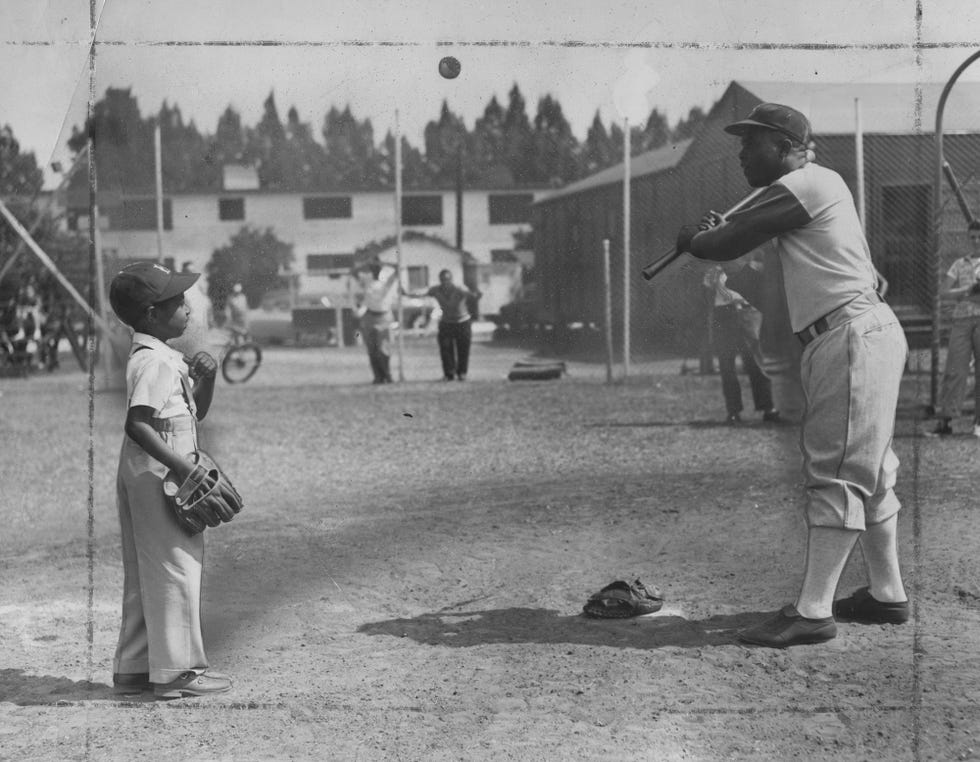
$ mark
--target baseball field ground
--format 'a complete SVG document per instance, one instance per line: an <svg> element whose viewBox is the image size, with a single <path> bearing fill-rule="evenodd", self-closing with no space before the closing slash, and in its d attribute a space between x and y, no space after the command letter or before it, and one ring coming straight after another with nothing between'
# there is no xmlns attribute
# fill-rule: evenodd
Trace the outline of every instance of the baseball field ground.
<svg viewBox="0 0 980 762"><path fill-rule="evenodd" d="M679 373L681 360L633 361L629 380L606 384L604 365L570 360L565 378L508 383L507 372L530 348L477 342L467 383L442 383L434 338L406 340L403 383L374 387L361 348L269 347L260 371L245 385L220 384L201 437L244 495L245 509L233 522L207 531L204 622L211 667L234 680L232 692L203 699L120 699L111 692L111 659L117 633L122 577L113 487L124 403L120 392L94 390L77 367L0 382L0 760L980 760L980 517L976 484L980 441L971 437L924 438L928 373L907 373L897 429L902 560L914 617L903 627L841 624L836 640L777 651L739 645L733 634L796 597L804 538L796 426L726 426L719 377ZM666 606L648 617L603 622L580 615L586 597L614 579L638 579L663 590ZM851 558L839 595L863 585L860 558Z"/></svg>

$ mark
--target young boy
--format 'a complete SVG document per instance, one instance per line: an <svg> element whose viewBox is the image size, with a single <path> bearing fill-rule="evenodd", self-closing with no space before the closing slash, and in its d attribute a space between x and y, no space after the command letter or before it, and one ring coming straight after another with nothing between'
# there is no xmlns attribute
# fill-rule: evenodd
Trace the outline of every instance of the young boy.
<svg viewBox="0 0 980 762"><path fill-rule="evenodd" d="M232 687L228 678L208 673L201 628L201 594L204 548L203 534L188 536L178 524L163 491L163 479L171 469L181 484L194 468L187 455L197 450L196 422L204 418L212 401L217 363L211 356L201 352L189 363L165 342L183 335L191 313L183 294L198 280L199 274L174 272L156 262L138 262L117 273L110 286L110 302L116 315L135 331L127 368L127 414L117 479L117 492L124 573L124 588L120 634L114 660L113 683L118 693L133 693L152 689L156 697L168 699L224 692Z"/></svg>

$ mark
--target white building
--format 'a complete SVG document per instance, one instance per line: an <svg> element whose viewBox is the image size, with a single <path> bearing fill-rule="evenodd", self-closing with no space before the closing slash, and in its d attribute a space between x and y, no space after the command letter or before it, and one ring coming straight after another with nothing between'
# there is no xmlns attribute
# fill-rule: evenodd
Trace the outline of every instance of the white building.
<svg viewBox="0 0 980 762"><path fill-rule="evenodd" d="M193 270L203 272L214 251L228 244L232 236L245 226L262 231L270 227L277 238L293 246L294 260L290 271L298 276L298 296L335 293L346 288L346 279L355 251L396 234L394 193L387 191L314 192L265 192L240 168L227 168L223 191L168 194L163 198L163 229L158 243L156 198L151 194L100 198L101 247L107 263L159 257L179 269L187 261ZM482 314L493 315L509 300L520 283L520 267L516 265L514 233L530 229L530 204L546 190L492 190L467 188L462 195L462 248L472 257L475 286L485 294L480 306ZM419 232L455 247L457 237L457 206L455 190L404 191L402 207L402 230ZM423 276L435 285L439 263L412 262L411 287L421 288ZM88 209L69 210L71 224L86 228Z"/></svg>

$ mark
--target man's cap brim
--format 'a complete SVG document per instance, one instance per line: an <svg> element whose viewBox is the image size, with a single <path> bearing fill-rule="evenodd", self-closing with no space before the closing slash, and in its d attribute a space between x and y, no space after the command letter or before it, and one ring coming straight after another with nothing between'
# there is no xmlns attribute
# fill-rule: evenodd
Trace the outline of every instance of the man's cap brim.
<svg viewBox="0 0 980 762"><path fill-rule="evenodd" d="M753 129L764 129L777 132L788 137L797 142L806 142L806 139L789 131L774 125L765 123L750 119L744 119L726 126L722 129L726 132L733 135L740 136L749 132Z"/></svg>
<svg viewBox="0 0 980 762"><path fill-rule="evenodd" d="M172 273L171 280L157 299L158 302L165 301L185 292L195 284L200 277L200 273L178 273Z"/></svg>

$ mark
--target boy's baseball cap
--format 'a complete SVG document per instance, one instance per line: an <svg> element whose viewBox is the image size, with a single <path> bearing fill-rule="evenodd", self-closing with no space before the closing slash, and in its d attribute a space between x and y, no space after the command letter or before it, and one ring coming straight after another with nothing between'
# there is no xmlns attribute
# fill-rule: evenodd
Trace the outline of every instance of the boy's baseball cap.
<svg viewBox="0 0 980 762"><path fill-rule="evenodd" d="M724 128L726 132L736 135L743 135L748 129L761 127L777 131L799 143L806 145L809 141L811 136L811 129L808 119L800 112L788 106L772 103L762 103L753 108L748 117L729 125Z"/></svg>
<svg viewBox="0 0 980 762"><path fill-rule="evenodd" d="M200 273L176 273L160 263L153 261L143 261L129 265L121 270L113 279L110 285L109 300L116 315L126 324L131 325L143 314L148 307L181 294L194 285L200 277Z"/></svg>

